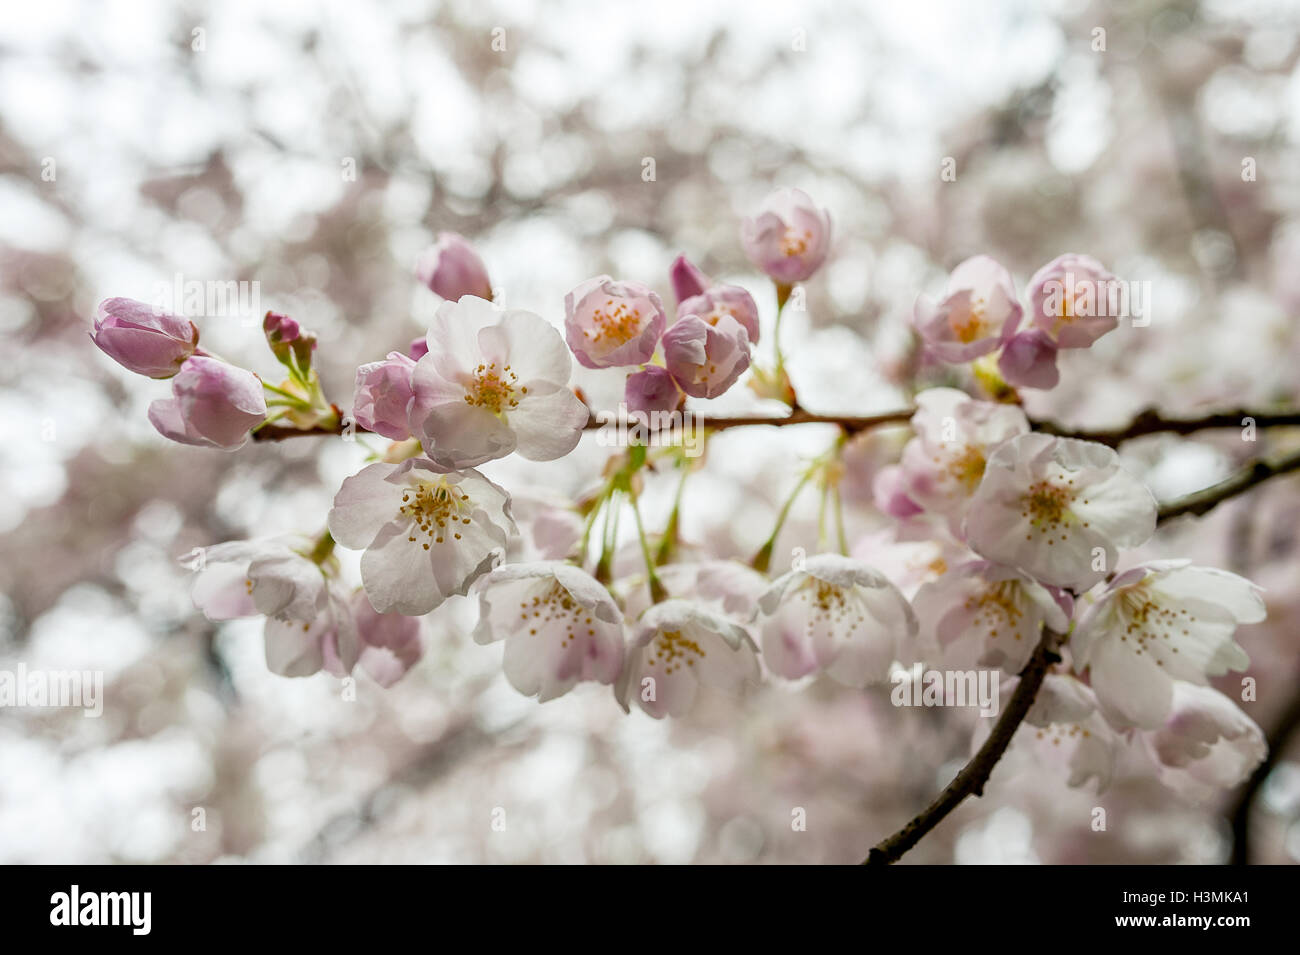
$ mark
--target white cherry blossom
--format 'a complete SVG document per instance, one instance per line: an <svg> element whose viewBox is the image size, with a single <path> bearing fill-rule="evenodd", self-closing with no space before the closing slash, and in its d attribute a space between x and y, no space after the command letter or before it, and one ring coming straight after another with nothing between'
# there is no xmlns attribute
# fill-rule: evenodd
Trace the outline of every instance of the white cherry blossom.
<svg viewBox="0 0 1300 955"><path fill-rule="evenodd" d="M523 310L500 311L487 301L467 295L457 302L444 302L437 311L428 334L428 352L416 364L411 380L413 394L408 423L430 459L443 467L458 469L474 466L516 452L530 460L550 460L564 456L575 447L590 416L585 404L570 390L571 356L559 332L541 317Z"/></svg>
<svg viewBox="0 0 1300 955"><path fill-rule="evenodd" d="M349 672L356 663L359 649L356 627L348 603L349 599L331 564L323 567L307 557L312 543L295 538L229 542L202 549L203 564L191 590L194 603L209 619L220 621L263 614L267 618L264 632L267 668L283 676L306 676L318 672L331 661L340 672Z"/></svg>
<svg viewBox="0 0 1300 955"><path fill-rule="evenodd" d="M1155 764L1161 781L1177 792L1195 801L1208 801L1245 781L1266 756L1268 748L1263 732L1230 698L1212 688L1179 681L1173 686L1173 701L1169 716L1160 728L1138 734L1144 748Z"/></svg>
<svg viewBox="0 0 1300 955"><path fill-rule="evenodd" d="M760 676L757 648L745 627L684 599L668 599L651 607L639 620L630 643L627 662L614 692L625 711L634 699L651 717L682 716L694 706L700 686L736 693L747 683L757 683Z"/></svg>
<svg viewBox="0 0 1300 955"><path fill-rule="evenodd" d="M565 694L582 680L613 685L623 669L625 650L623 615L605 587L582 569L559 561L504 565L485 577L480 586L480 619L473 636L480 645L505 640L504 669L508 681L518 692L545 702Z"/></svg>
<svg viewBox="0 0 1300 955"><path fill-rule="evenodd" d="M967 505L982 480L988 459L992 452L1016 436L1030 432L1030 427L1024 412L1016 406L976 400L956 389L934 388L920 393L916 399L918 409L911 422L916 436L905 446L902 459L908 497L925 509L948 517L956 530L960 529Z"/></svg>
<svg viewBox="0 0 1300 955"><path fill-rule="evenodd" d="M1091 588L1115 567L1119 549L1139 546L1154 533L1158 506L1147 487L1121 467L1117 453L1098 443L1032 433L1017 436L997 449L989 459L982 480L971 501L966 520L967 543L987 560L1019 568L1043 583L1076 590Z"/></svg>
<svg viewBox="0 0 1300 955"><path fill-rule="evenodd" d="M952 569L936 580L921 585L913 603L920 625L921 646L926 654L933 654L933 662L956 666L998 667L1008 674L1017 674L1024 668L1040 638L1044 626L1062 634L1069 625L1070 595L1045 587L1015 569L982 561L972 561Z"/></svg>
<svg viewBox="0 0 1300 955"><path fill-rule="evenodd" d="M442 468L430 460L415 458L398 464L374 463L343 482L327 519L334 538L346 548L362 549L361 572L365 592L378 613L425 614L452 595L463 595L474 581L494 568L504 554L509 536L516 532L507 492L472 469L459 471Z"/></svg>
<svg viewBox="0 0 1300 955"><path fill-rule="evenodd" d="M1227 571L1192 566L1185 560L1151 562L1118 576L1083 614L1069 642L1077 670L1090 669L1092 685L1108 718L1118 726L1159 727L1170 713L1177 679L1204 686L1209 677L1247 668L1250 659L1233 638L1238 624L1262 621L1267 613L1258 586Z"/></svg>
<svg viewBox="0 0 1300 955"><path fill-rule="evenodd" d="M893 663L911 650L905 643L917 634L917 622L905 597L884 575L862 562L836 554L822 554L807 558L801 567L778 578L759 601L763 655L771 671L793 680L820 669L841 684L857 687L887 681Z"/></svg>

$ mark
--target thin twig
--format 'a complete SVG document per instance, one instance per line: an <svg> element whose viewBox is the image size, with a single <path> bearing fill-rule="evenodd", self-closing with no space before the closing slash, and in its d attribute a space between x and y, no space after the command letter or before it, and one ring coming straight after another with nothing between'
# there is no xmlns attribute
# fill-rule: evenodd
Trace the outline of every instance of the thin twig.
<svg viewBox="0 0 1300 955"><path fill-rule="evenodd" d="M1222 482L1164 505L1159 509L1159 519L1161 523L1186 514L1203 515L1222 501L1240 494L1271 478L1300 470L1300 451L1295 451L1274 461L1256 460Z"/></svg>
<svg viewBox="0 0 1300 955"><path fill-rule="evenodd" d="M1212 429L1241 429L1251 425L1256 429L1283 426L1300 426L1300 410L1265 411L1242 409L1214 413L1192 418L1165 416L1155 409L1146 409L1133 418L1126 426L1104 430L1076 430L1066 429L1048 421L1035 422L1035 429L1053 435L1091 441L1114 447L1123 442L1152 434L1165 433L1184 435Z"/></svg>

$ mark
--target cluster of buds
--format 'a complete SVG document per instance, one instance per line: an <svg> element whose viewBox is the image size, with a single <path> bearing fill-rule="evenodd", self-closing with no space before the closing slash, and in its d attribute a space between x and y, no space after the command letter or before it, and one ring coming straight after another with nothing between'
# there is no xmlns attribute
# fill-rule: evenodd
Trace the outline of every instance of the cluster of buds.
<svg viewBox="0 0 1300 955"><path fill-rule="evenodd" d="M759 308L752 295L741 286L715 282L683 255L668 270L676 304L674 319L669 325L660 295L643 284L599 276L582 283L565 297L566 338L577 360L587 368L638 367L626 378L625 405L634 414L678 411L688 397L711 399L726 393L752 364L752 349L760 338ZM794 283L808 279L825 261L830 245L830 216L800 190L782 189L770 194L757 216L742 221L741 243L750 260L775 282L778 302L783 307Z"/></svg>

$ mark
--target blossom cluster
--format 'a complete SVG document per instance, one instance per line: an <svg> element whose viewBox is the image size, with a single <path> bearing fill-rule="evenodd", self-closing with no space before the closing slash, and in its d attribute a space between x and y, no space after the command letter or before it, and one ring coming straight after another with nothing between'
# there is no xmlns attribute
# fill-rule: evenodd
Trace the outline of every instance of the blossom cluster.
<svg viewBox="0 0 1300 955"><path fill-rule="evenodd" d="M1029 280L1030 319L1027 325L1009 270L991 258L980 254L960 263L949 275L946 296L937 301L925 296L918 297L912 321L929 354L944 363L961 364L997 354L997 368L1007 385L1048 390L1059 384L1058 352L1063 349L1084 349L1118 326L1118 316L1108 307L1117 278L1091 256L1064 253L1042 267Z"/></svg>
<svg viewBox="0 0 1300 955"><path fill-rule="evenodd" d="M611 687L618 705L660 718L685 716L706 693L736 693L768 676L794 682L821 675L852 689L883 684L912 664L996 668L1011 686L1047 638L1066 660L1052 668L1017 740L1067 768L1069 783L1107 785L1125 746L1150 757L1160 778L1189 791L1231 785L1263 758L1259 728L1208 681L1249 665L1234 632L1265 615L1259 588L1232 574L1171 559L1123 567L1124 552L1145 544L1157 528L1157 504L1109 446L1037 432L1010 390L995 386L983 397L948 387L920 392L905 444L842 435L808 472L840 499L855 454L868 459L873 508L893 529L793 561L787 572L768 574L780 522L753 562L677 556L677 510L652 549L638 506L639 490L651 476L651 449L635 446L612 454L595 490L576 503L529 514L543 559L506 562L519 530L511 494L477 469L506 456L550 462L574 451L593 415L571 384L573 365L625 376L625 404L632 411L673 411L726 392L750 370L760 333L760 306L744 287L712 281L683 254L668 269L675 306L671 323L660 294L647 285L602 275L578 284L563 301L563 332L539 313L498 307L484 260L464 237L444 233L416 265L417 278L442 300L423 339L357 369L350 416L325 399L313 362L318 339L286 315L266 314L265 342L287 375L275 384L203 350L194 323L138 302L111 298L101 304L92 336L102 350L132 372L171 382L172 397L154 401L148 416L162 436L184 444L234 450L264 429L335 435L352 425L391 442L339 488L319 536L226 542L206 549L192 589L195 605L213 620L264 615L267 666L285 677L362 670L385 687L400 679L423 655L420 619L454 596L478 600L477 643L502 642L504 676L517 691L548 702L587 682ZM1058 350L1087 347L1118 324L1086 304L1112 276L1087 256L1066 255L1029 279L1029 326L1008 270L984 255L956 267L942 301L919 299L913 323L928 352L946 363L995 360L1003 385L1053 388ZM740 241L751 263L772 281L778 308L827 261L831 248L830 216L800 190L783 189L740 225ZM626 510L634 515L644 566L616 576L612 527ZM341 572L335 545L360 551L360 590ZM661 461L684 466L670 447L654 449Z"/></svg>

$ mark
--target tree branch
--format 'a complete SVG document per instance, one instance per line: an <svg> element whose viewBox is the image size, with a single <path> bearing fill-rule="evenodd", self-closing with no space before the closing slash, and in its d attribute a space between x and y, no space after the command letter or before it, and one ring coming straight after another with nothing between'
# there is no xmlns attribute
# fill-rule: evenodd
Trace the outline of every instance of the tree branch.
<svg viewBox="0 0 1300 955"><path fill-rule="evenodd" d="M1186 435L1205 430L1243 427L1244 419L1250 419L1257 429L1282 426L1300 427L1300 410L1269 412L1244 409L1210 414L1196 418L1166 417L1152 409L1147 409L1122 428L1092 431L1068 429L1047 420L1030 421L1035 430L1056 436L1092 441L1114 447L1127 440L1158 433ZM863 416L814 413L801 408L785 415L705 415L692 413L682 422L715 431L748 426L783 426L817 423L837 425L850 434L879 427L906 424L916 411L912 408ZM298 429L276 425L266 425L251 434L254 441L277 441L295 437L344 434L342 422L329 428ZM585 427L591 430L619 424L593 414ZM354 425L354 431L367 431Z"/></svg>
<svg viewBox="0 0 1300 955"><path fill-rule="evenodd" d="M1125 426L1113 429L1092 431L1079 431L1062 428L1050 421L1034 422L1035 429L1052 435L1091 441L1114 447L1125 441L1157 433L1190 434L1205 430L1243 428L1248 420L1253 423L1256 429L1281 426L1300 426L1300 410L1265 411L1244 409L1213 413L1194 418L1166 417L1157 410L1149 408L1142 411Z"/></svg>
<svg viewBox="0 0 1300 955"><path fill-rule="evenodd" d="M1224 500L1240 494L1271 478L1300 470L1300 451L1295 451L1274 461L1257 460L1222 482L1161 506L1158 519L1161 523L1186 514L1203 515Z"/></svg>
<svg viewBox="0 0 1300 955"><path fill-rule="evenodd" d="M1021 672L1018 684L1007 706L999 717L989 736L979 750L945 788L934 802L897 832L878 843L864 861L863 865L886 865L895 862L950 813L969 795L980 796L993 769L1008 747L1015 733L1031 707L1050 666L1060 661L1059 648L1065 636L1045 629L1039 643L1025 668Z"/></svg>
<svg viewBox="0 0 1300 955"><path fill-rule="evenodd" d="M786 415L732 415L720 416L691 413L680 419L681 424L715 431L752 426L783 426L816 423L837 425L851 433L884 426L906 424L916 412L913 408L865 416L827 415L798 409ZM318 427L303 429L274 425L263 426L252 434L253 441L278 441L290 438L308 436L340 435L345 432L342 422L332 427ZM639 422L606 418L592 414L584 428L597 431L603 427L644 426ZM353 424L353 431L363 433L370 432Z"/></svg>

